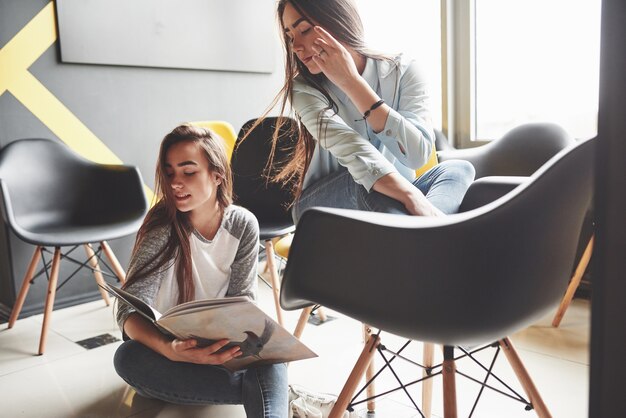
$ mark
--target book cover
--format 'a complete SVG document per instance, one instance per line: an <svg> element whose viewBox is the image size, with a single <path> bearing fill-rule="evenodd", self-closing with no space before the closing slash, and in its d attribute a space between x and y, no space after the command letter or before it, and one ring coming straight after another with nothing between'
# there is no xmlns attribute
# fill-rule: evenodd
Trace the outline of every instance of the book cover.
<svg viewBox="0 0 626 418"><path fill-rule="evenodd" d="M234 346L239 346L243 354L239 357L226 362L223 366L233 371L259 365L286 362L316 357L315 353L276 322L246 297L236 297L200 300L189 302L175 306L162 314L138 298L119 288L106 284L104 288L121 302L130 305L140 314L153 323L164 333L182 339L196 338L199 347L207 346L223 338L229 339L230 343L224 349Z"/></svg>

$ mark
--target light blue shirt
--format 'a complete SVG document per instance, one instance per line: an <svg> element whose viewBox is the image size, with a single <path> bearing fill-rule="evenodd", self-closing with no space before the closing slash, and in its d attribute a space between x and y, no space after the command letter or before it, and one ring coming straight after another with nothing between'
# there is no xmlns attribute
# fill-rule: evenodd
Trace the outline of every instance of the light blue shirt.
<svg viewBox="0 0 626 418"><path fill-rule="evenodd" d="M313 157L304 180L303 189L318 180L338 170L341 166L346 167L356 182L362 185L369 191L377 180L391 172L398 172L410 181L415 180L415 170L426 163L432 151L435 138L429 112L429 98L424 80L415 63L400 55L391 61L368 58L362 76L372 88L391 108L385 127L377 134L362 120L363 116L342 90L327 80L325 86L338 107L337 114L327 109L328 103L322 93L306 84L298 76L294 81L292 105L304 125L317 141ZM318 132L322 118L322 135Z"/></svg>

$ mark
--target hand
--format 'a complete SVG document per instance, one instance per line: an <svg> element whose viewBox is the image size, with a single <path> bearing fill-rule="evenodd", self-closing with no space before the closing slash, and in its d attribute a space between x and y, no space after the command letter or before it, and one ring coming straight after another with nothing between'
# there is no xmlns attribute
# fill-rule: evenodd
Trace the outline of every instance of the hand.
<svg viewBox="0 0 626 418"><path fill-rule="evenodd" d="M170 354L167 356L170 360L198 364L220 365L243 354L238 346L230 348L219 353L216 353L230 341L227 339L222 339L209 346L198 348L196 339L192 339L182 340L176 339L170 342Z"/></svg>
<svg viewBox="0 0 626 418"><path fill-rule="evenodd" d="M404 205L410 215L419 216L445 216L445 214L431 204L421 191L414 186L405 178L395 171L382 177L375 182L373 186L374 190L400 202Z"/></svg>
<svg viewBox="0 0 626 418"><path fill-rule="evenodd" d="M312 49L318 54L311 57L318 66L330 81L339 87L345 92L349 85L360 77L356 64L349 51L330 34L320 26L315 26L314 29L320 36L314 42Z"/></svg>
<svg viewBox="0 0 626 418"><path fill-rule="evenodd" d="M410 215L419 216L427 216L442 217L446 215L433 205L423 196L420 198L412 198L408 200L404 203L406 208Z"/></svg>

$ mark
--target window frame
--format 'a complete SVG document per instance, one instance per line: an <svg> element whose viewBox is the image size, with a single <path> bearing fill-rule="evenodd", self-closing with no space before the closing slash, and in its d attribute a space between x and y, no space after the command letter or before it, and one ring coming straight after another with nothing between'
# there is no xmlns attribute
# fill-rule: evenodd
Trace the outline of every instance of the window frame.
<svg viewBox="0 0 626 418"><path fill-rule="evenodd" d="M441 0L441 44L443 49L442 54L442 130L454 146L458 148L467 148L483 145L491 141L478 139L476 133L476 62L475 58L476 44L475 15L475 0Z"/></svg>
<svg viewBox="0 0 626 418"><path fill-rule="evenodd" d="M497 138L478 138L477 96L476 27L476 0L440 0L441 6L442 84L442 129L453 146L460 148L469 148L488 144Z"/></svg>

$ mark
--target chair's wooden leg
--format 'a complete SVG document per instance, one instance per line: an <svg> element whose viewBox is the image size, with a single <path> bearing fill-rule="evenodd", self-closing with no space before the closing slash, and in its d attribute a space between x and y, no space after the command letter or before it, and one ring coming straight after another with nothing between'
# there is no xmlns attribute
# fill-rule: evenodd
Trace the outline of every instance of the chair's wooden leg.
<svg viewBox="0 0 626 418"><path fill-rule="evenodd" d="M101 241L100 243L105 254L111 265L111 267L120 281L122 285L125 283L126 278L126 274L114 253L106 241Z"/></svg>
<svg viewBox="0 0 626 418"><path fill-rule="evenodd" d="M106 305L106 306L110 306L110 300L107 291L100 287L106 285L102 274L100 268L96 255L91 245L92 244L84 244L84 248L94 275L96 283L99 285L98 289Z"/></svg>
<svg viewBox="0 0 626 418"><path fill-rule="evenodd" d="M300 339L301 336L303 332L305 326L312 311L313 307L314 306L310 306L302 309L299 319L293 334L296 338Z"/></svg>
<svg viewBox="0 0 626 418"><path fill-rule="evenodd" d="M540 418L550 418L551 415L531 378L509 338L504 338L498 342L508 361L532 404L535 411Z"/></svg>
<svg viewBox="0 0 626 418"><path fill-rule="evenodd" d="M12 328L16 321L21 311L30 286L30 282L34 273L35 269L41 258L41 246L37 246L34 252L27 270L23 280L21 288L17 298L12 309L8 324L8 328Z"/></svg>
<svg viewBox="0 0 626 418"><path fill-rule="evenodd" d="M38 353L40 356L44 353L50 319L53 309L57 283L59 272L61 254L60 247L55 247L48 286L48 290L44 308L44 314L41 334Z"/></svg>
<svg viewBox="0 0 626 418"><path fill-rule="evenodd" d="M591 258L594 241L594 236L592 236L589 241L584 251L580 261L572 277L564 296L554 317L552 323L552 327L558 327L562 319L574 296L575 292L579 285Z"/></svg>
<svg viewBox="0 0 626 418"><path fill-rule="evenodd" d="M444 418L457 418L456 391L455 377L456 371L454 359L454 348L449 346L444 346L444 358L442 370L443 389L444 411Z"/></svg>
<svg viewBox="0 0 626 418"><path fill-rule="evenodd" d="M327 316L323 308L321 307L319 307L316 311L316 313L319 317L320 322L322 323L326 321L327 320Z"/></svg>
<svg viewBox="0 0 626 418"><path fill-rule="evenodd" d="M422 382L422 412L426 418L430 418L432 410L432 397L433 379L429 378ZM423 363L425 367L432 367L434 363L434 344L425 342L423 345ZM425 379L429 374L425 369L422 374Z"/></svg>
<svg viewBox="0 0 626 418"><path fill-rule="evenodd" d="M266 262L265 265L263 269L263 274L268 274L269 272L269 265L266 260ZM282 237L277 237L270 240L274 246Z"/></svg>
<svg viewBox="0 0 626 418"><path fill-rule="evenodd" d="M375 373L375 359L376 358L372 357L365 374L366 381L370 381L373 377ZM363 330L363 343L366 344L370 340L372 335L372 331L370 326L366 324L362 324ZM375 383L373 380L368 386L366 390L366 394L367 398L371 398L375 396ZM376 407L376 403L374 399L372 399L367 402L367 408L369 412L374 412Z"/></svg>
<svg viewBox="0 0 626 418"><path fill-rule="evenodd" d="M380 337L377 335L372 335L362 351L339 396L329 415L329 418L341 418L346 410L352 398L357 387L376 352L376 349L380 342Z"/></svg>
<svg viewBox="0 0 626 418"><path fill-rule="evenodd" d="M272 241L270 240L265 241L266 259L270 274L270 279L273 292L278 323L282 326L284 324L283 321L282 310L280 306L280 288L279 284L280 282L277 269L275 263L275 255Z"/></svg>

